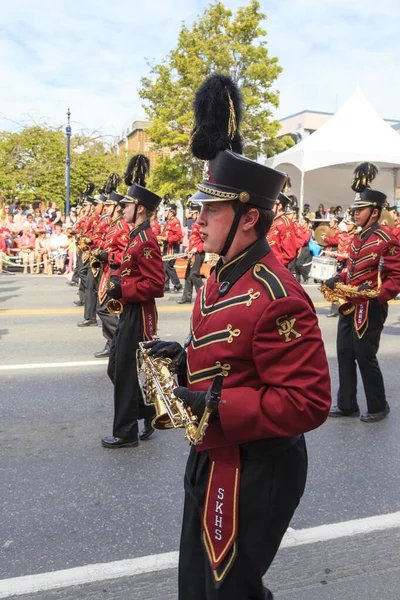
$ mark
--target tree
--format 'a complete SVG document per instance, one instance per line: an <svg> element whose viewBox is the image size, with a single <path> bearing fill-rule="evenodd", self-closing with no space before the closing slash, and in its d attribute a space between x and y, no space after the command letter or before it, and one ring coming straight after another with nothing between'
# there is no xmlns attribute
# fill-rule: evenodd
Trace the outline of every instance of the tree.
<svg viewBox="0 0 400 600"><path fill-rule="evenodd" d="M18 196L24 204L36 202L43 199L47 203L55 200L60 208L64 208L66 188L65 183L66 138L61 127L53 129L43 124L23 128L17 133L0 132L0 189L4 195L10 199ZM71 139L71 200L73 204L88 181L93 181L97 188L103 185L110 173L114 171L123 173L126 161L125 155L118 155L112 151L100 140L87 135L74 135Z"/></svg>
<svg viewBox="0 0 400 600"><path fill-rule="evenodd" d="M155 191L166 191L182 197L191 190L201 177L202 164L191 157L189 149L190 135L194 120L192 106L195 92L205 78L215 72L229 73L236 81L241 89L244 101L244 120L241 129L245 144L245 155L255 159L258 153L271 155L293 145L293 140L288 136L278 140L276 136L280 126L279 122L272 119L272 109L279 106L279 92L273 89L273 85L282 70L276 57L269 57L265 31L260 24L266 17L260 10L260 3L256 0L251 0L247 6L238 9L236 14L225 8L222 2L211 4L201 17L189 28L184 24L179 34L177 47L171 51L163 62L150 68L150 77L142 78L139 94L146 101L145 108L153 126L148 130L152 141L157 149L171 149L171 157L162 159L155 166L150 183L156 186Z"/></svg>

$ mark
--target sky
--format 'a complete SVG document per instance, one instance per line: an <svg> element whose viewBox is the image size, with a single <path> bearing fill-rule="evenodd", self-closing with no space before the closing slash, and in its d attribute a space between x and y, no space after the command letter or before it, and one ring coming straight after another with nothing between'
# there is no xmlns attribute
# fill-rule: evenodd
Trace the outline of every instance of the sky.
<svg viewBox="0 0 400 600"><path fill-rule="evenodd" d="M67 108L71 109L72 131L100 131L111 140L122 133L134 120L147 118L137 93L141 77L149 74L148 60L158 64L175 45L183 21L189 27L210 3L202 0L59 0L2 0L1 5L0 36L0 129L15 130L23 124L46 121L50 125L65 124ZM280 93L280 105L274 115L279 118L307 109L334 113L359 86L369 101L382 117L400 120L400 44L399 39L400 3L396 0L261 0L261 10L268 15L264 27L267 31L269 54L278 58L283 71L274 86ZM234 10L248 0L225 0L225 6Z"/></svg>

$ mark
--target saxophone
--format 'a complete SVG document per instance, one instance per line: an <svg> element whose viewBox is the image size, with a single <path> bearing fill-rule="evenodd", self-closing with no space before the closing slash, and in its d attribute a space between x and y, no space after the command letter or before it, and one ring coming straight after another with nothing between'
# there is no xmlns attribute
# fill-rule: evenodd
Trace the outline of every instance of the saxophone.
<svg viewBox="0 0 400 600"><path fill-rule="evenodd" d="M185 439L195 446L202 443L208 425L209 419L214 409L221 400L222 384L223 376L217 374L207 395L205 408L200 423L196 416L192 415L185 402L174 395L173 390L178 386L171 371L171 360L166 358L156 358L149 356L148 351L144 348L145 342L139 342L139 347L137 351L137 363L138 379L145 405L154 406L156 414L152 422L153 428L162 430L176 428L184 428L186 432Z"/></svg>
<svg viewBox="0 0 400 600"><path fill-rule="evenodd" d="M339 312L344 315L350 315L355 309L355 303L351 302L351 298L366 298L370 299L378 297L380 293L382 285L382 281L381 274L383 269L384 261L383 257L380 257L378 267L377 282L377 286L376 290L364 290L358 291L358 286L349 285L339 282L335 283L333 290L325 285L321 286L320 291L328 302L339 304Z"/></svg>

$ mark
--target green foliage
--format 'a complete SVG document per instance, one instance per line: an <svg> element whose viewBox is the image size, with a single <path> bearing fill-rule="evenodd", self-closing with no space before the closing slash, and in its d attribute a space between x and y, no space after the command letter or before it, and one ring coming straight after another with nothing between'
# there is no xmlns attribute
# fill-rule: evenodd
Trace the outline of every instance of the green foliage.
<svg viewBox="0 0 400 600"><path fill-rule="evenodd" d="M228 73L236 80L242 91L244 102L244 121L241 129L245 144L245 155L255 159L258 153L272 155L293 145L291 137L275 140L280 123L272 118L272 110L279 105L279 92L272 87L281 71L277 58L269 56L265 31L260 24L266 17L260 10L260 3L256 0L250 0L248 5L238 9L235 14L225 8L222 2L212 3L190 28L183 24L180 32L177 45L161 64L151 66L150 77L143 78L141 82L140 97L146 101L145 107L152 124L149 134L156 148L171 148L172 157L157 164L153 171L152 181L157 192L167 191L175 196L184 196L192 183L199 181L201 166L194 161L189 152L189 139L194 120L192 106L195 92L205 78L216 72Z"/></svg>
<svg viewBox="0 0 400 600"><path fill-rule="evenodd" d="M61 128L54 129L44 125L27 127L16 133L0 132L0 191L10 200L18 196L24 204L43 200L48 204L55 200L60 208L64 208L66 193L65 182L66 168L65 164L67 147L66 137ZM71 204L73 205L88 181L93 181L97 187L102 186L110 173L114 171L123 173L126 162L125 154L120 156L110 150L100 141L87 136L76 135L71 137Z"/></svg>

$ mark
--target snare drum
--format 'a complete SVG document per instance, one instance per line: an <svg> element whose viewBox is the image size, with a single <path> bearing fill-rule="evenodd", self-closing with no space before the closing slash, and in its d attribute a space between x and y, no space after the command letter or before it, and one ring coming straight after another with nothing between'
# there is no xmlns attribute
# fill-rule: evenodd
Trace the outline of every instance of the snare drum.
<svg viewBox="0 0 400 600"><path fill-rule="evenodd" d="M324 281L332 277L336 274L337 270L337 263L335 258L324 257L318 256L313 256L312 261L310 275L314 280Z"/></svg>

